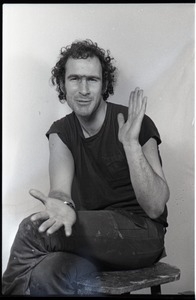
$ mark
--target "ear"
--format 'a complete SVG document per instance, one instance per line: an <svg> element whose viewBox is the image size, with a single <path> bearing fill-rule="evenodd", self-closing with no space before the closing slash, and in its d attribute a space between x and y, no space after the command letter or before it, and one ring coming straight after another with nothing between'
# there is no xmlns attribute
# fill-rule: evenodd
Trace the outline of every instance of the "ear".
<svg viewBox="0 0 196 300"><path fill-rule="evenodd" d="M62 81L60 81L60 88L65 94L65 83Z"/></svg>
<svg viewBox="0 0 196 300"><path fill-rule="evenodd" d="M60 101L63 105L66 101L66 99L60 99Z"/></svg>

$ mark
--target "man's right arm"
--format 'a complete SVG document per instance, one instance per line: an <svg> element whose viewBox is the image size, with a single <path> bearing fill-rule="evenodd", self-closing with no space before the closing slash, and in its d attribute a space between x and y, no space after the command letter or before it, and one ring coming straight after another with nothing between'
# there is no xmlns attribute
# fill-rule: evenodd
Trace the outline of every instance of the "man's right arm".
<svg viewBox="0 0 196 300"><path fill-rule="evenodd" d="M49 137L49 144L50 152L49 165L50 187L50 191L48 197L44 196L41 192L35 190L31 190L30 193L31 195L41 201L46 206L46 210L38 213L32 216L32 221L36 220L41 219L45 220L38 229L42 232L47 231L48 234L51 234L58 230L60 227L64 226L65 230L65 234L68 236L71 235L72 227L76 220L76 214L73 208L64 203L65 201L73 204L73 200L71 198L71 189L74 173L74 161L71 152L65 144L61 140L57 134L51 134Z"/></svg>
<svg viewBox="0 0 196 300"><path fill-rule="evenodd" d="M74 173L74 162L73 157L71 152L68 148L61 140L57 134L50 134L49 139L49 146L50 152L49 165L50 187L49 197L53 197L63 201L74 202L71 198L71 189Z"/></svg>

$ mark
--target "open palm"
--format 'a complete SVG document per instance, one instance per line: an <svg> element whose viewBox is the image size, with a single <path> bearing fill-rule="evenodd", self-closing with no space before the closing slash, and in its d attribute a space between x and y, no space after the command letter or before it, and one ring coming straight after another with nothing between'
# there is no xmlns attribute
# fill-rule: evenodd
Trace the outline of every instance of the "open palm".
<svg viewBox="0 0 196 300"><path fill-rule="evenodd" d="M58 230L60 227L64 226L66 236L70 236L72 232L72 227L76 220L76 214L74 210L72 208L65 204L61 200L53 198L47 197L40 192L40 191L33 189L29 191L30 195L39 200L45 205L46 210L44 211L39 212L35 214L31 217L31 220L34 221L41 219L43 220L43 222L39 228L39 231L43 232L47 230L47 234L51 234Z"/></svg>
<svg viewBox="0 0 196 300"><path fill-rule="evenodd" d="M118 114L118 118L119 130L118 135L119 141L123 143L124 146L130 146L132 142L138 142L139 135L143 118L146 110L147 101L147 97L143 97L143 91L136 87L135 91L131 92L129 100L128 117L127 121L125 123L124 117L122 113Z"/></svg>

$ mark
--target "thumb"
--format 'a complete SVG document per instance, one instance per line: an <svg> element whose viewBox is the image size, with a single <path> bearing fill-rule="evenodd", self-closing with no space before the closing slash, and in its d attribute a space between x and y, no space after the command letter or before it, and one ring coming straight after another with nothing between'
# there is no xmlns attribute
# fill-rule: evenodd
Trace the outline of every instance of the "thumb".
<svg viewBox="0 0 196 300"><path fill-rule="evenodd" d="M37 190L33 189L31 189L30 191L29 189L29 194L35 198L39 200L44 204L46 203L47 199L47 197L41 192Z"/></svg>
<svg viewBox="0 0 196 300"><path fill-rule="evenodd" d="M124 117L122 113L119 113L117 116L118 123L119 127L119 129L121 129L125 122Z"/></svg>

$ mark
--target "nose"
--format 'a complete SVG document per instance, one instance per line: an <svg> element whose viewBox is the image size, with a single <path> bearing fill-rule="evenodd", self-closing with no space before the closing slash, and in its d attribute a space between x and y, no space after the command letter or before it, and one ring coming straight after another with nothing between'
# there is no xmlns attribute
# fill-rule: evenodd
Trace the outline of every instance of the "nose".
<svg viewBox="0 0 196 300"><path fill-rule="evenodd" d="M85 96L89 94L90 93L89 90L89 85L87 80L85 79L87 78L82 78L81 83L80 81L80 86L79 90L80 94Z"/></svg>

